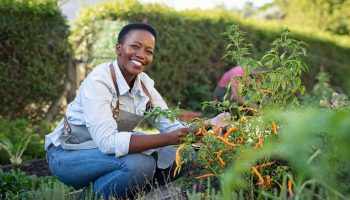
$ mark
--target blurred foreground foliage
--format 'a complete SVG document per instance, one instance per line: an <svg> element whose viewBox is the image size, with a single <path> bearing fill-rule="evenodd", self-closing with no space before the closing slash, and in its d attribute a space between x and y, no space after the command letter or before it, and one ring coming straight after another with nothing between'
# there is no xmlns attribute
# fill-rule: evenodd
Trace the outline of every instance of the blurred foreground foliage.
<svg viewBox="0 0 350 200"><path fill-rule="evenodd" d="M333 111L317 108L298 108L293 107L283 112L276 110L269 110L263 118L268 119L273 118L281 124L283 124L279 130L279 140L268 140L264 142L264 147L259 154L251 154L250 160L245 160L235 161L223 176L222 189L224 196L230 197L233 191L238 194L240 190L253 187L247 183L247 179L245 175L249 174L251 165L261 159L261 156L272 159L281 158L289 163L290 173L283 174L283 178L278 182L277 174L271 175L271 183L272 187L269 190L261 191L261 195L275 199L284 199L288 196L287 191L287 179L293 179L293 185L294 197L297 199L347 199L350 195L350 185L348 181L350 174L350 148L347 142L350 138L348 132L350 128L350 110L337 110ZM281 189L279 185L285 186ZM244 156L241 152L239 156Z"/></svg>

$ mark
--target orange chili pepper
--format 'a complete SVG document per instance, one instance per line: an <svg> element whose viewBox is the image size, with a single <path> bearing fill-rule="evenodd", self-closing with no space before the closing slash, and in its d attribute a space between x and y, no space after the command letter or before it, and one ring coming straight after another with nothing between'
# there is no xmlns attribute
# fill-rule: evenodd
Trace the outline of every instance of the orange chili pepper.
<svg viewBox="0 0 350 200"><path fill-rule="evenodd" d="M288 190L290 197L293 197L292 185L292 181L290 178L288 181Z"/></svg>
<svg viewBox="0 0 350 200"><path fill-rule="evenodd" d="M257 143L256 144L253 149L255 150L259 147L263 148L263 139L261 138L259 138Z"/></svg>
<svg viewBox="0 0 350 200"><path fill-rule="evenodd" d="M221 154L228 151L228 150L223 151L225 150L220 150L217 152L212 152L215 154L219 154L217 153Z"/></svg>
<svg viewBox="0 0 350 200"><path fill-rule="evenodd" d="M179 168L180 165L177 164L173 174L173 177L175 177L177 172L178 172ZM183 161L180 163L183 164L185 162Z"/></svg>
<svg viewBox="0 0 350 200"><path fill-rule="evenodd" d="M222 154L223 152L223 150L219 150L218 152L212 152L215 154Z"/></svg>
<svg viewBox="0 0 350 200"><path fill-rule="evenodd" d="M224 143L229 146L233 147L238 146L236 144L229 142L225 139L219 136L217 138Z"/></svg>
<svg viewBox="0 0 350 200"><path fill-rule="evenodd" d="M176 157L175 161L177 165L179 164L181 160L180 155L180 151L183 147L184 149L185 144L181 144L178 148L176 152Z"/></svg>
<svg viewBox="0 0 350 200"><path fill-rule="evenodd" d="M217 156L219 161L222 167L226 166L225 165L225 163L222 158L218 155Z"/></svg>
<svg viewBox="0 0 350 200"><path fill-rule="evenodd" d="M225 137L222 137L226 139L233 131L235 131L239 129L237 127L233 127L228 130L227 131L224 136Z"/></svg>
<svg viewBox="0 0 350 200"><path fill-rule="evenodd" d="M194 135L198 135L207 133L207 130L204 128L199 128L198 132Z"/></svg>
<svg viewBox="0 0 350 200"><path fill-rule="evenodd" d="M270 182L271 180L270 175L267 175L266 178L266 182L263 189L265 190L270 186Z"/></svg>
<svg viewBox="0 0 350 200"><path fill-rule="evenodd" d="M249 107L243 107L245 108L240 108L240 111L244 110L248 110L256 112L258 112L258 109Z"/></svg>
<svg viewBox="0 0 350 200"><path fill-rule="evenodd" d="M243 144L243 138L244 137L240 136L238 142L236 143L240 144Z"/></svg>
<svg viewBox="0 0 350 200"><path fill-rule="evenodd" d="M274 121L272 121L272 128L274 135L277 135L277 127Z"/></svg>
<svg viewBox="0 0 350 200"><path fill-rule="evenodd" d="M221 155L217 155L219 161L222 167L226 166L225 165L225 162L223 160L220 156Z"/></svg>
<svg viewBox="0 0 350 200"><path fill-rule="evenodd" d="M201 134L202 130L202 128L199 128L197 133L194 135L198 135Z"/></svg>
<svg viewBox="0 0 350 200"><path fill-rule="evenodd" d="M184 149L185 144L181 144L178 148L176 152L176 157L175 159L176 167L174 171L174 178L176 174L176 173L179 168L180 162L181 162L180 151L183 147Z"/></svg>
<svg viewBox="0 0 350 200"><path fill-rule="evenodd" d="M264 183L264 180L261 175L255 167L252 167L252 171L258 178L260 182L257 183L257 185L260 185Z"/></svg>
<svg viewBox="0 0 350 200"><path fill-rule="evenodd" d="M216 136L218 136L220 128L222 127L220 126L216 126L214 134Z"/></svg>
<svg viewBox="0 0 350 200"><path fill-rule="evenodd" d="M195 177L195 178L200 179L209 177L214 176L216 175L211 173L210 174L206 174L199 176Z"/></svg>
<svg viewBox="0 0 350 200"><path fill-rule="evenodd" d="M252 119L254 117L252 116L244 116L240 118L240 122L244 124L247 124L248 123L248 119Z"/></svg>
<svg viewBox="0 0 350 200"><path fill-rule="evenodd" d="M223 168L225 166L225 162L223 160L220 156L223 152L221 149L219 152L214 152L217 156L218 160L220 163Z"/></svg>
<svg viewBox="0 0 350 200"><path fill-rule="evenodd" d="M255 166L256 170L257 169L261 167L265 167L271 165L275 163L275 161L274 161L272 162L271 162L259 165Z"/></svg>
<svg viewBox="0 0 350 200"><path fill-rule="evenodd" d="M246 124L248 123L247 119L245 117L241 117L240 120L241 123Z"/></svg>
<svg viewBox="0 0 350 200"><path fill-rule="evenodd" d="M269 90L263 89L258 92L259 93L264 93L273 94L273 92Z"/></svg>
<svg viewBox="0 0 350 200"><path fill-rule="evenodd" d="M207 166L203 167L206 169L208 168L210 164L214 161L212 158L210 161L209 159Z"/></svg>
<svg viewBox="0 0 350 200"><path fill-rule="evenodd" d="M173 177L175 177L177 172L179 168L179 164L178 166L177 164L173 174Z"/></svg>

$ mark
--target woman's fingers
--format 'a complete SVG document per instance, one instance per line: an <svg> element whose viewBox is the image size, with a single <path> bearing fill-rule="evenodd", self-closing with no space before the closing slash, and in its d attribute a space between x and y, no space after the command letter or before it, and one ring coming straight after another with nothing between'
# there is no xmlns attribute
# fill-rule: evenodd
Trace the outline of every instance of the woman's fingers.
<svg viewBox="0 0 350 200"><path fill-rule="evenodd" d="M224 113L222 113L213 118L208 120L208 123L212 125L213 126L217 126L224 127L228 125L229 125L230 113L226 112Z"/></svg>

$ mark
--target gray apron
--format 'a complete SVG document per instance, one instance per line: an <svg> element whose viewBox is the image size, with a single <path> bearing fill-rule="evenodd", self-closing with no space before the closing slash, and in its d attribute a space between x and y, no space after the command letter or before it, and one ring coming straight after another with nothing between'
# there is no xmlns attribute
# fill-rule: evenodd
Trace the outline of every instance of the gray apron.
<svg viewBox="0 0 350 200"><path fill-rule="evenodd" d="M64 117L64 134L60 136L59 140L61 145L63 149L71 150L86 149L92 149L97 147L91 137L86 125L74 125L69 123L66 117ZM113 116L118 126L118 131L123 131L132 132L137 125L138 125L145 119L143 115L139 115L119 109L119 97L120 95L118 85L117 86L115 71L111 63L110 68L112 77L117 93L118 98L116 106L113 110ZM158 168L164 169L170 166L175 160L176 148L171 146L167 146L157 149L153 149L143 152L144 154L149 155L156 151L158 154L158 160L157 162ZM143 90L149 98L149 102L147 103L146 110L153 109L152 100L151 96L147 89L141 80L141 85ZM136 133L139 134L144 134L142 133Z"/></svg>

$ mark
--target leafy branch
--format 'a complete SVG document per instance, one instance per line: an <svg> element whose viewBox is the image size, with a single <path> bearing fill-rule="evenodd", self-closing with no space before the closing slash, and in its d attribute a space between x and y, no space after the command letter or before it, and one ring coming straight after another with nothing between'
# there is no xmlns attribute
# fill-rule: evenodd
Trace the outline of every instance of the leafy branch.
<svg viewBox="0 0 350 200"><path fill-rule="evenodd" d="M27 134L16 144L12 143L10 139L3 135L1 135L0 148L4 149L9 155L11 164L17 167L22 164L22 156L28 145L31 141L34 136L38 137L38 135L34 134Z"/></svg>

